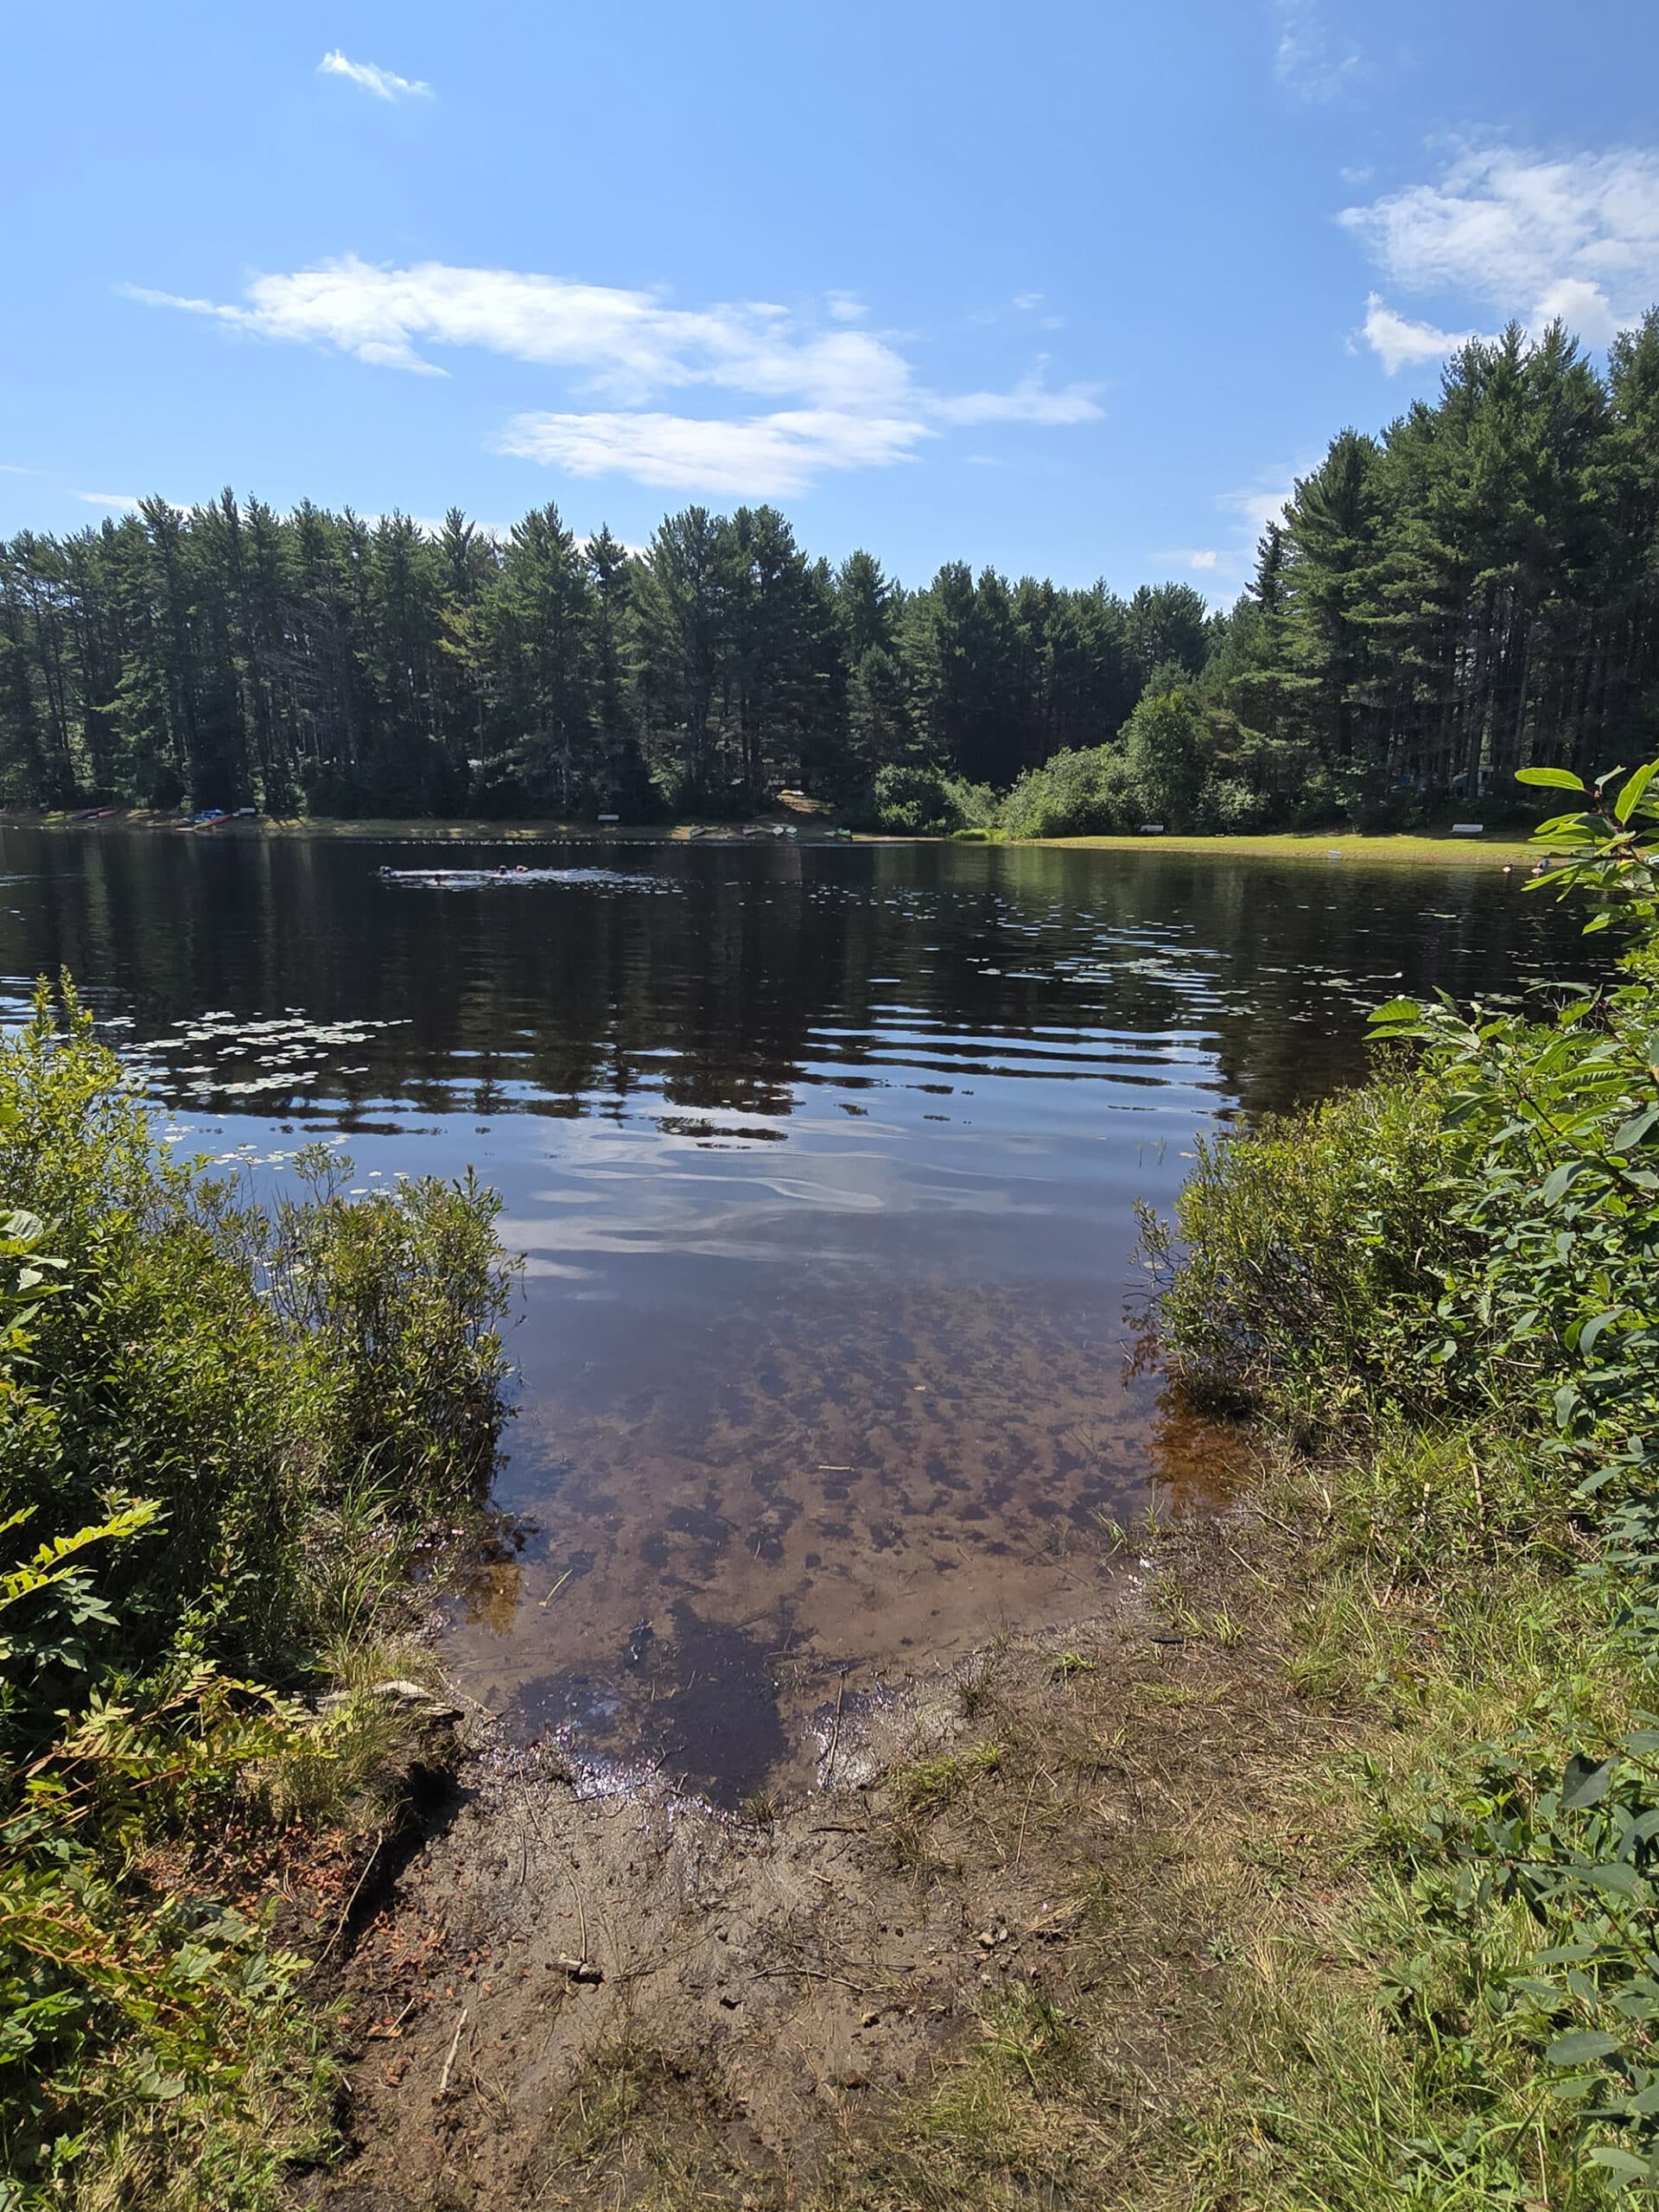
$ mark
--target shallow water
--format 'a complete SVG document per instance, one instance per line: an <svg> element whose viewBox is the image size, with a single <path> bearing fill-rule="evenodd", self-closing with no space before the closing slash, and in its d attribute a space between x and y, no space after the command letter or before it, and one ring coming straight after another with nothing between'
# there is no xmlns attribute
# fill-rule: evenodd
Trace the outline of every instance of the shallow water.
<svg viewBox="0 0 1659 2212"><path fill-rule="evenodd" d="M395 1174L476 1168L505 1198L505 1242L525 1258L515 1352L524 1378L497 1495L509 1518L448 1629L447 1658L463 1684L525 1738L556 1735L598 1775L656 1762L727 1802L810 1758L811 1725L899 1667L965 1653L1001 1626L1077 1617L1104 1603L1122 1553L1113 1529L1147 1506L1201 1510L1236 1478L1234 1446L1170 1405L1155 1373L1134 1371L1135 1200L1168 1207L1201 1130L1318 1095L1362 1072L1364 1009L1402 989L1502 995L1588 959L1573 920L1494 873L1101 852L772 842L518 848L210 839L0 827L0 981L15 1004L32 975L68 965L167 1105L175 1141L278 1175L297 1143L322 1135L347 1143L363 1189Z"/></svg>

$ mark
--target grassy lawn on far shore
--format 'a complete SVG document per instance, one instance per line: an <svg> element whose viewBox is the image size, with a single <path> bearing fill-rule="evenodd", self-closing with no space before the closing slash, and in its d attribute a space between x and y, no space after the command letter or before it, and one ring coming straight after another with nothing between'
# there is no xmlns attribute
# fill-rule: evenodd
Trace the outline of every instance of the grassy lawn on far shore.
<svg viewBox="0 0 1659 2212"><path fill-rule="evenodd" d="M1524 859L1530 866L1540 855L1523 830L1516 828L1478 836L1459 837L1444 834L1363 834L1348 831L1220 835L1091 836L1024 841L1063 849L1130 850L1149 848L1220 856L1328 861L1340 858L1395 863L1515 864Z"/></svg>

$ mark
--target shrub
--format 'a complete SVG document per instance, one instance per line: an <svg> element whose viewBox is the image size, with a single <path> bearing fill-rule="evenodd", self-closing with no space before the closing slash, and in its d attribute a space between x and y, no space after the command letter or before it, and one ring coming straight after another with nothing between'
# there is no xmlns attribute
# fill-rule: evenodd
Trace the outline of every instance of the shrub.
<svg viewBox="0 0 1659 2212"><path fill-rule="evenodd" d="M1602 2202L1615 2189L1649 2200L1659 2183L1659 1960L1653 1937L1659 1890L1659 1497L1653 1440L1659 1432L1659 852L1649 842L1657 762L1589 790L1561 769L1524 770L1521 780L1569 789L1583 804L1535 833L1572 854L1552 881L1602 901L1591 929L1630 922L1644 937L1613 991L1573 995L1547 1020L1397 1000L1376 1017L1378 1036L1415 1049L1417 1066L1323 1108L1203 1150L1176 1217L1185 1247L1149 1225L1152 1256L1176 1263L1160 1299L1173 1364L1194 1385L1240 1396L1305 1432L1344 1410L1409 1420L1372 1438L1363 1546L1393 1560L1385 1588L1367 1571L1340 1633L1300 1661L1304 1684L1355 1673L1374 1622L1404 1580L1440 1583L1440 1637L1459 1612L1472 1629L1493 1585L1510 1645L1484 1642L1433 1688L1437 1770L1376 1792L1376 1895L1397 1901L1379 1986L1391 2031L1426 2071L1455 2055L1446 2133L1416 2116L1410 2140L1389 2145L1389 2188L1411 2202L1445 2201L1437 2176L1474 2176L1458 2201L1492 2201L1473 2154L1500 2137L1494 2089L1521 2111L1548 2166L1547 2135L1576 2122L1580 2166L1564 2194L1503 2183L1502 2201ZM1484 1699L1513 1700L1497 1740L1458 1740L1472 1674ZM1551 1583L1580 1602L1548 1605Z"/></svg>
<svg viewBox="0 0 1659 2212"><path fill-rule="evenodd" d="M27 1027L0 1046L0 1154L10 1215L0 1223L0 2204L275 2205L283 2158L317 2147L330 2069L325 2033L298 1993L305 1962L273 1947L264 1922L210 1895L190 1872L193 1836L247 1837L265 1806L297 1801L272 1777L287 1761L308 1775L308 1802L339 1809L315 1773L337 1757L347 1789L363 1778L362 1732L326 1723L285 1694L327 1680L327 1642L372 1634L422 1525L480 1496L493 1464L506 1371L499 1332L508 1283L494 1240L495 1199L471 1182L422 1181L362 1202L345 1194L346 1163L311 1154L300 1191L267 1212L158 1144L140 1097L66 983L60 1015L42 988Z"/></svg>
<svg viewBox="0 0 1659 2212"><path fill-rule="evenodd" d="M42 1303L34 1328L28 1414L0 1407L0 1507L37 1511L58 1528L95 1522L137 1496L154 1501L166 1519L166 1544L119 1549L105 1573L120 1626L105 1637L123 1668L143 1667L187 1635L193 1649L233 1666L288 1667L298 1662L304 1633L302 1531L370 1463L402 1489L411 1516L480 1491L492 1463L505 1369L497 1323L506 1297L492 1231L496 1201L471 1185L425 1181L362 1203L342 1198L340 1163L308 1158L309 1194L267 1213L166 1154L127 1076L69 992L62 1029L43 993L26 1028L0 1049L0 1117L8 1200L41 1219L63 1291Z"/></svg>
<svg viewBox="0 0 1659 2212"><path fill-rule="evenodd" d="M1198 1140L1195 1164L1178 1201L1173 1236L1144 1212L1142 1227L1154 1262L1172 1268L1160 1298L1160 1323L1168 1364L1193 1396L1268 1410L1304 1432L1328 1429L1364 1407L1419 1410L1442 1394L1440 1370L1426 1364L1440 1276L1465 1240L1444 1217L1451 1157L1437 1100L1419 1084L1394 1081L1343 1094L1301 1115L1271 1120L1243 1136Z"/></svg>
<svg viewBox="0 0 1659 2212"><path fill-rule="evenodd" d="M893 765L880 770L874 779L873 808L875 826L890 835L946 836L966 828L992 826L995 804L991 791L931 767Z"/></svg>
<svg viewBox="0 0 1659 2212"><path fill-rule="evenodd" d="M1246 834L1265 828L1271 806L1267 795L1236 776L1211 775L1203 786L1198 801L1198 823L1204 831L1219 834Z"/></svg>
<svg viewBox="0 0 1659 2212"><path fill-rule="evenodd" d="M998 810L999 821L1010 835L1023 838L1110 835L1133 828L1142 817L1133 778L1122 753L1113 746L1058 752L1041 767L1025 772L1004 798Z"/></svg>

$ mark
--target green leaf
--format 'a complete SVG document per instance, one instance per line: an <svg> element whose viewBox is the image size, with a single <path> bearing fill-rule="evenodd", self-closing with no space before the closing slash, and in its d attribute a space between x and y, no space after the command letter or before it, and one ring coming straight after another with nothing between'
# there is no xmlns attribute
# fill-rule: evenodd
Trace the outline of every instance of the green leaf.
<svg viewBox="0 0 1659 2212"><path fill-rule="evenodd" d="M1622 823L1629 821L1649 784L1659 769L1659 760L1652 760L1644 764L1633 772L1621 788L1614 804L1614 815Z"/></svg>
<svg viewBox="0 0 1659 2212"><path fill-rule="evenodd" d="M1623 1317L1624 1308L1597 1313L1584 1326L1579 1335L1576 1348L1580 1357L1587 1358L1601 1335Z"/></svg>
<svg viewBox="0 0 1659 2212"><path fill-rule="evenodd" d="M1610 2171L1618 2183L1644 2182L1649 2177L1650 2169L1649 2162L1613 2146L1601 2145L1589 2152L1590 2160Z"/></svg>
<svg viewBox="0 0 1659 2212"><path fill-rule="evenodd" d="M1611 1149L1616 1152L1626 1152L1640 1143L1655 1126L1659 1124L1659 1106L1633 1116L1621 1125L1613 1140Z"/></svg>
<svg viewBox="0 0 1659 2212"><path fill-rule="evenodd" d="M1583 2064L1611 2056L1623 2048L1622 2038L1608 2031L1591 2030L1573 2032L1558 2038L1548 2046L1547 2056L1550 2064L1563 2066Z"/></svg>
<svg viewBox="0 0 1659 2212"><path fill-rule="evenodd" d="M1607 1863L1583 1870L1583 1878L1592 1885L1610 1894L1630 1896L1635 1893L1639 1878L1633 1867L1618 1863Z"/></svg>
<svg viewBox="0 0 1659 2212"><path fill-rule="evenodd" d="M1547 766L1522 768L1516 772L1516 781L1528 785L1565 789L1582 792L1587 788L1580 777L1565 769Z"/></svg>
<svg viewBox="0 0 1659 2212"><path fill-rule="evenodd" d="M1611 1759L1597 1763L1575 1752L1567 1763L1560 1801L1564 1809L1576 1809L1595 1804L1605 1797L1611 1784L1614 1762Z"/></svg>
<svg viewBox="0 0 1659 2212"><path fill-rule="evenodd" d="M1557 1205L1565 1195L1586 1164L1581 1160L1572 1160L1561 1164L1553 1170L1545 1181L1540 1193L1541 1203L1547 1205Z"/></svg>

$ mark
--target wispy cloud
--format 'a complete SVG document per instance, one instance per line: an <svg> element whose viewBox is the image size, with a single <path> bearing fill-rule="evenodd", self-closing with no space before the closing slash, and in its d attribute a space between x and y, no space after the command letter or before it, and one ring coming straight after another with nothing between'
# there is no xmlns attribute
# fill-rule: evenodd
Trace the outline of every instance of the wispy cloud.
<svg viewBox="0 0 1659 2212"><path fill-rule="evenodd" d="M887 465L913 458L918 442L933 433L914 420L873 418L829 410L783 411L741 419L711 419L654 412L521 415L510 423L496 446L503 454L559 466L582 478L621 474L643 485L766 499L803 493L824 473Z"/></svg>
<svg viewBox="0 0 1659 2212"><path fill-rule="evenodd" d="M1213 547L1189 547L1162 550L1153 557L1160 563L1173 563L1192 572L1197 579L1213 578L1215 590L1229 599L1236 594L1236 583L1229 588L1224 580L1242 566L1243 554Z"/></svg>
<svg viewBox="0 0 1659 2212"><path fill-rule="evenodd" d="M1065 426L1097 419L1101 412L1096 396L1100 387L1094 384L1074 384L1060 389L1050 389L1042 381L1039 367L1006 392L973 392L951 397L938 397L931 402L932 410L942 421L958 426L1000 423Z"/></svg>
<svg viewBox="0 0 1659 2212"><path fill-rule="evenodd" d="M434 97L430 85L422 80L411 80L372 63L352 60L339 48L327 52L318 65L318 74L341 77L377 99L389 103L405 99L429 99Z"/></svg>
<svg viewBox="0 0 1659 2212"><path fill-rule="evenodd" d="M942 394L924 387L894 335L849 326L847 294L831 295L821 321L760 301L682 308L658 294L595 285L530 272L427 264L384 269L350 256L315 267L253 280L240 302L228 304L127 287L141 302L200 315L252 336L330 347L365 363L427 375L448 375L435 350L474 348L571 376L576 394L604 402L598 410L526 411L505 427L499 449L557 464L582 475L623 473L643 483L768 497L804 489L826 471L893 465L945 429L994 423L1051 427L1081 424L1100 416L1094 385L1048 385L1043 358L1008 391ZM702 388L764 404L734 418L665 410L661 399Z"/></svg>
<svg viewBox="0 0 1659 2212"><path fill-rule="evenodd" d="M1248 537L1248 550L1252 556L1257 542L1265 532L1269 523L1281 520L1285 508L1294 492L1297 477L1301 472L1286 465L1262 471L1252 484L1219 494L1216 504L1220 510L1236 518L1241 532Z"/></svg>
<svg viewBox="0 0 1659 2212"><path fill-rule="evenodd" d="M1166 550L1155 556L1159 561L1177 563L1192 573L1193 581L1216 607L1229 607L1244 588L1255 570L1256 547L1269 522L1280 519L1294 489L1297 472L1286 465L1265 470L1250 484L1220 493L1213 502L1217 512L1228 518L1223 544Z"/></svg>
<svg viewBox="0 0 1659 2212"><path fill-rule="evenodd" d="M1337 98L1356 79L1362 67L1357 51L1334 37L1326 19L1326 0L1271 0L1276 34L1274 73L1281 86L1295 99L1312 103L1325 103Z"/></svg>
<svg viewBox="0 0 1659 2212"><path fill-rule="evenodd" d="M1426 321L1408 319L1388 306L1377 293L1368 296L1366 315L1359 334L1379 358L1386 372L1392 377L1402 367L1441 360L1478 334L1471 331L1449 332Z"/></svg>
<svg viewBox="0 0 1659 2212"><path fill-rule="evenodd" d="M1514 148L1465 145L1455 149L1440 176L1345 210L1339 219L1392 282L1408 290L1468 299L1537 330L1559 315L1589 345L1602 346L1659 296L1659 153L1637 148L1555 156ZM1408 321L1372 295L1363 332L1389 370L1443 353L1468 334L1438 332L1430 323Z"/></svg>
<svg viewBox="0 0 1659 2212"><path fill-rule="evenodd" d="M140 495L78 490L72 494L77 500L91 505L118 510L137 509L140 503Z"/></svg>

